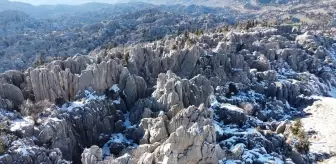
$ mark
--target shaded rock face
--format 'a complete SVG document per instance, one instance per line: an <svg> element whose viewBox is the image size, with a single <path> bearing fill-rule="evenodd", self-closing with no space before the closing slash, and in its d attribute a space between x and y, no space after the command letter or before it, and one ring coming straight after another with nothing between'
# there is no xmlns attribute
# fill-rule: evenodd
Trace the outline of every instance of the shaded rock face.
<svg viewBox="0 0 336 164"><path fill-rule="evenodd" d="M63 160L62 153L59 149L51 149L51 150L35 145L33 141L28 139L23 139L25 140L20 140L14 141L8 151L8 154L5 155L0 158L1 163L7 164L16 163L35 163L33 164L42 163L52 164L55 163L67 163L67 161Z"/></svg>
<svg viewBox="0 0 336 164"><path fill-rule="evenodd" d="M117 128L118 122L124 122L125 120L123 113L115 108L114 101L106 99L106 96L99 96L89 92L90 91L85 91L82 96L78 96L76 101L66 104L61 107L52 106L52 108L44 109L43 113L38 114L39 120L35 120L35 127L34 125L34 121L27 118L23 119L10 113L9 112L8 117L3 119L9 121L11 125L10 131L12 131L18 136L29 140L33 144L28 144L25 142L18 141L26 150L22 150L14 145L8 144L8 152L12 149L16 151L28 151L30 154L21 154L20 158L15 157L18 155L9 152L5 158L1 158L0 162L7 162L14 158L18 158L13 161L22 161L18 163L40 163L40 161L48 163L60 163L49 160L50 153L57 149L57 154L52 154L56 159L63 160L72 161L75 163L79 163L79 157L85 147L96 144L101 145L105 143L108 139L109 134L115 132ZM30 139L34 137L34 141Z"/></svg>
<svg viewBox="0 0 336 164"><path fill-rule="evenodd" d="M113 105L108 105L108 102L100 102L94 101L89 103L82 107L74 109L75 111L60 114L61 120L53 119L49 121L43 125L39 127L41 131L38 136L39 141L43 143L50 144L51 147L55 147L59 148L64 154L64 158L68 160L73 160L77 159L79 155L82 151L82 147L85 146L85 147L93 144L97 144L100 142L104 142L104 138L98 138L102 135L105 135L115 131L114 123L118 121L117 118L115 108Z"/></svg>
<svg viewBox="0 0 336 164"><path fill-rule="evenodd" d="M7 72L0 74L0 108L9 109L11 109L16 108L23 103L24 99L24 95L22 91L21 91L25 86L24 80L24 76L21 72L17 71L7 71Z"/></svg>
<svg viewBox="0 0 336 164"><path fill-rule="evenodd" d="M18 87L12 84L9 84L5 83L0 85L0 96L1 98L6 100L6 99L11 101L15 106L19 106L20 105L23 103L24 99L22 92Z"/></svg>

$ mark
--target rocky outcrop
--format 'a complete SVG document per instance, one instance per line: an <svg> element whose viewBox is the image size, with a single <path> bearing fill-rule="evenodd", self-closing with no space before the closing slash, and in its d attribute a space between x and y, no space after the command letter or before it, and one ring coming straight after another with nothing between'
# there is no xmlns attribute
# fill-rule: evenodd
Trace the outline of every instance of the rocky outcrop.
<svg viewBox="0 0 336 164"><path fill-rule="evenodd" d="M153 49L155 47L141 47L137 46L131 50L129 64L128 62L128 67L131 73L145 77L157 77L159 73L164 72L170 70L174 72L181 77L190 77L195 67L200 56L203 51L199 46L194 46L190 48L176 51L164 52L163 48L159 48Z"/></svg>
<svg viewBox="0 0 336 164"><path fill-rule="evenodd" d="M0 108L8 109L12 109L16 108L22 104L24 100L24 95L22 91L21 91L25 86L23 73L22 73L18 71L7 71L7 72L0 74Z"/></svg>
<svg viewBox="0 0 336 164"><path fill-rule="evenodd" d="M202 163L216 163L217 157L215 152L216 144L215 145L216 137L215 130L212 121L212 112L203 105L199 107L191 106L177 114L173 118L169 120L167 116L163 115L156 118L147 118L142 120L139 126L145 133L144 138L140 140L141 145L137 148L129 152L130 156L128 160L131 163L162 163L193 163L197 162ZM120 162L121 158L107 160L109 163Z"/></svg>
<svg viewBox="0 0 336 164"><path fill-rule="evenodd" d="M89 57L79 56L81 57L74 57L75 61L71 60L68 60L61 63L55 62L50 64L48 69L44 68L31 69L27 71L27 77L28 85L33 92L35 96L36 101L44 100L48 100L54 103L56 99L64 99L67 101L73 100L73 99L78 92L89 88L90 87L99 92L103 92L114 84L118 84L120 75L123 68L120 64L113 60L105 61L99 64L93 64L88 66ZM78 64L71 64L76 63Z"/></svg>
<svg viewBox="0 0 336 164"><path fill-rule="evenodd" d="M7 154L0 157L0 162L5 164L18 163L37 163L45 163L49 164L58 163L71 163L64 160L63 159L62 154L58 148L52 149L47 149L43 147L39 147L35 145L33 141L28 139L24 139L22 140L18 140L13 142L10 146Z"/></svg>
<svg viewBox="0 0 336 164"><path fill-rule="evenodd" d="M36 114L31 117L18 118L5 117L0 121L8 121L12 133L19 139L26 138L34 138L37 149L47 152L59 150L58 158L75 162L92 163L167 163L220 163L225 160L251 161L256 163L283 161L290 157L290 151L283 135L285 125L278 122L305 114L299 109L313 101L306 97L314 95L330 96L332 87L336 85L335 62L327 62L336 55L335 50L323 37L315 36L304 37L295 32L291 32L288 27L267 29L259 28L252 29L251 32L231 32L227 34L207 34L202 36L184 35L145 45L138 45L122 50L128 52L112 52L106 56L77 56L64 60L58 60L40 67L28 69L25 73L9 72L1 75L0 107L8 108L25 104L25 100L30 99L36 101L47 100L58 105L49 105L40 111L30 107L30 112L20 112ZM326 45L316 49L309 44L313 41L320 46ZM8 159L16 157L7 149ZM122 56L129 53L129 58Z"/></svg>
<svg viewBox="0 0 336 164"><path fill-rule="evenodd" d="M57 149L60 159L64 159L71 161L78 162L77 160L84 148L96 144L100 145L106 142L110 133L112 133L118 129L118 122L124 123L125 119L122 111L116 110L113 100L107 100L105 96L99 96L87 91L77 96L76 101L66 104L61 107L52 106L52 107L34 113L35 120L31 120L27 118L22 119L18 118L6 117L3 121L8 121L11 125L10 129L15 134L23 138L35 138L34 142L38 145L35 146L37 150L41 149L42 153L43 151ZM30 155L33 161L37 158L37 154ZM10 154L9 152L10 159L15 157L15 154ZM22 162L26 164L31 162ZM43 144L43 148L39 147ZM13 114L7 114L10 116ZM0 160L1 163L4 160Z"/></svg>
<svg viewBox="0 0 336 164"><path fill-rule="evenodd" d="M161 111L167 114L170 119L183 108L193 105L199 106L201 103L205 103L208 107L209 103L209 96L213 93L213 89L209 80L204 77L199 75L189 80L185 79L182 79L170 71L169 70L166 74L162 73L158 75L156 90L152 93L152 98L142 99L137 102L135 106L131 110L131 123L138 123L146 111L147 114L149 112L147 111L159 113Z"/></svg>
<svg viewBox="0 0 336 164"><path fill-rule="evenodd" d="M102 149L101 149L97 146L92 146L89 148L84 150L82 154L82 158L81 160L82 164L95 164L99 163L102 159Z"/></svg>
<svg viewBox="0 0 336 164"><path fill-rule="evenodd" d="M92 89L100 93L105 93L112 85L117 84L123 92L124 96L128 98L125 99L127 107L131 107L139 98L144 97L147 90L147 85L142 77L131 75L128 70L121 65L119 60L109 60L98 63L89 57L83 56L76 56L63 61L55 61L42 68L30 69L26 72L26 76L27 86L25 90L31 91L33 93L35 101L47 100L53 102L62 100L69 101L73 100L78 93L87 89Z"/></svg>
<svg viewBox="0 0 336 164"><path fill-rule="evenodd" d="M4 83L5 84L0 84L0 99L7 100L9 100L13 105L17 107L23 103L24 99L22 92L18 87L12 84ZM9 107L11 106L10 103L6 102L5 101L3 107Z"/></svg>
<svg viewBox="0 0 336 164"><path fill-rule="evenodd" d="M156 101L163 106L162 110L166 111L172 107L172 106L177 105L181 107L187 107L191 105L199 106L202 102L209 106L209 97L213 92L213 90L210 81L204 77L200 75L196 76L189 80L180 78L170 71L168 71L167 74L159 74L156 89L153 93L153 97L158 100Z"/></svg>

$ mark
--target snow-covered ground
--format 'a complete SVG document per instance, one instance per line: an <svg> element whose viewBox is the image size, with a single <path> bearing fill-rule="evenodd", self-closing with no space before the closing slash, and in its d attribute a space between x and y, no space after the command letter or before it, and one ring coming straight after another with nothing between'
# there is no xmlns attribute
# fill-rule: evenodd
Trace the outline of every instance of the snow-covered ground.
<svg viewBox="0 0 336 164"><path fill-rule="evenodd" d="M221 120L221 122L215 121L220 117L215 114L213 119L215 119L213 123L216 131L220 135L228 135L232 137L225 140L221 142L225 143L225 145L230 145L229 152L236 154L241 154L242 160L223 159L218 161L219 164L233 164L245 162L253 163L256 162L261 163L280 164L284 164L284 162L281 158L277 157L277 154L270 154L262 147L255 147L252 149L248 149L246 145L242 143L237 143L237 140L241 140L238 136L246 136L244 137L252 136L256 137L265 138L256 128L241 128L233 124L229 124L225 125ZM240 112L243 112L242 109L234 105L222 103L220 103L217 101L215 96L211 96L210 98L212 109L215 109L215 107L224 107L229 110ZM243 93L239 98L246 98ZM252 94L250 92L246 94ZM253 93L253 97L255 97Z"/></svg>
<svg viewBox="0 0 336 164"><path fill-rule="evenodd" d="M122 133L115 133L117 134L112 134L109 141L106 143L104 145L102 149L103 149L103 157L109 156L111 155L110 148L109 149L110 144L115 143L119 143L124 144L128 146L128 145L134 147L138 147L138 145L134 143L133 142L132 140L128 140Z"/></svg>
<svg viewBox="0 0 336 164"><path fill-rule="evenodd" d="M61 110L69 111L69 112L75 109L79 109L80 107L84 107L84 105L90 101L95 100L102 100L106 99L106 96L105 95L101 96L96 95L94 92L91 92L87 90L84 91L85 97L85 98L80 100L72 101L74 102L64 104L60 109Z"/></svg>
<svg viewBox="0 0 336 164"><path fill-rule="evenodd" d="M303 126L306 132L315 132L310 138L311 143L310 150L313 153L318 153L316 154L325 153L332 154L336 153L336 98L319 97L319 99L313 105L306 108L305 112L312 114L307 117L302 119ZM324 163L336 164L336 158L333 157L327 161L322 162Z"/></svg>
<svg viewBox="0 0 336 164"><path fill-rule="evenodd" d="M118 88L118 84L115 84L108 90L112 91L116 92L116 93L120 91L119 86Z"/></svg>
<svg viewBox="0 0 336 164"><path fill-rule="evenodd" d="M104 145L102 149L103 149L103 157L110 156L111 154L110 149L109 147L111 143L120 143L134 147L135 147L139 146L132 141L133 140L129 140L121 133L114 133L116 134L112 134L109 141L106 143ZM137 126L135 125L131 125L131 123L129 119L129 113L128 113L124 115L125 118L124 125L127 129Z"/></svg>
<svg viewBox="0 0 336 164"><path fill-rule="evenodd" d="M22 118L24 119L19 119L13 120L10 126L10 131L14 131L12 132L20 130L24 127L28 126L32 126L34 125L34 121L28 118Z"/></svg>

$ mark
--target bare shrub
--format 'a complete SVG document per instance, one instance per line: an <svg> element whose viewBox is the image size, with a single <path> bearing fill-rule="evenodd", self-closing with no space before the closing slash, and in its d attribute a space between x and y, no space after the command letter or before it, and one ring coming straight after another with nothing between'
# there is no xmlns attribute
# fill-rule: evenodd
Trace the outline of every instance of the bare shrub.
<svg viewBox="0 0 336 164"><path fill-rule="evenodd" d="M43 101L41 101L34 103L30 101L27 101L23 106L22 104L21 110L21 114L22 114L26 116L31 116L36 124L37 122L38 117L39 119L39 115L45 111L45 109L50 108L52 105L49 101L45 100Z"/></svg>

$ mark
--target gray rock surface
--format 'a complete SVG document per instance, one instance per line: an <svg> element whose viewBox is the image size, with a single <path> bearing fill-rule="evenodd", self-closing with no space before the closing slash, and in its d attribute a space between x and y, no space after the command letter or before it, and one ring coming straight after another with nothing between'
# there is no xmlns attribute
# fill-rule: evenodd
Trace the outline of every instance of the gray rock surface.
<svg viewBox="0 0 336 164"><path fill-rule="evenodd" d="M84 150L82 154L82 158L81 162L84 164L95 164L99 163L102 159L102 149L101 149L97 146L91 146L90 148L84 149Z"/></svg>
<svg viewBox="0 0 336 164"><path fill-rule="evenodd" d="M310 96L332 96L336 85L335 62L325 62L336 56L336 49L322 36L309 34L299 35L286 26L282 28L255 28L247 32L211 33L199 36L192 34L169 38L149 44L130 46L120 52L115 49L105 56L77 56L63 60L58 60L36 68L31 68L22 73L14 71L1 74L0 104L2 108L11 108L22 105L28 105L28 98L36 105L38 101L47 100L59 106L50 105L40 110L32 110L31 116L27 116L23 109L20 114L3 109L1 120L4 124L4 135L0 134L0 139L10 136L16 136L6 143L6 155L0 157L0 162L14 160L20 148L13 145L16 141L34 148L43 154L37 162L61 160L76 161L80 160L84 163L190 163L224 163L228 161L257 163L283 161L290 159L294 162L308 159L300 154L290 154L293 145L286 142L287 125L282 121L306 115L301 109L316 100ZM27 163L39 158L31 153L29 158L17 157ZM129 52L128 62L122 55ZM32 138L34 142L22 142ZM289 38L288 33L294 35ZM49 152L53 152L52 158Z"/></svg>

